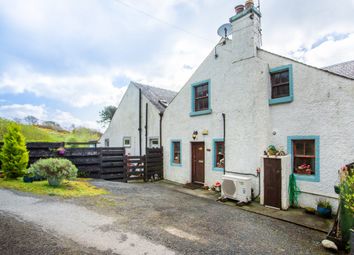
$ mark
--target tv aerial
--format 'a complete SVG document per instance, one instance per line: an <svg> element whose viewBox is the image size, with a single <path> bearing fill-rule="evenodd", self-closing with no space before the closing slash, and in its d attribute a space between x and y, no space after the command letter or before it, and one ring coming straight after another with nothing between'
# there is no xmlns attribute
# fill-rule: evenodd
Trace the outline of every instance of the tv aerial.
<svg viewBox="0 0 354 255"><path fill-rule="evenodd" d="M228 38L228 37L232 32L232 25L229 23L227 23L219 27L218 31L217 29L217 34L223 38Z"/></svg>

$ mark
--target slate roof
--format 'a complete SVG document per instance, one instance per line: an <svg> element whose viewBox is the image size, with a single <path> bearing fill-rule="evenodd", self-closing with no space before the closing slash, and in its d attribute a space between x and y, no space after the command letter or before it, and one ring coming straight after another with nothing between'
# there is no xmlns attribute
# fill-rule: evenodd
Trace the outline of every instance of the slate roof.
<svg viewBox="0 0 354 255"><path fill-rule="evenodd" d="M169 104L177 94L177 92L172 91L147 85L142 84L134 82L130 82L139 89L141 89L142 94L161 112L163 112L166 108L162 103L161 105L160 100L164 100Z"/></svg>
<svg viewBox="0 0 354 255"><path fill-rule="evenodd" d="M354 60L352 61L350 61L326 67L323 68L323 69L333 73L341 75L351 79L354 79Z"/></svg>

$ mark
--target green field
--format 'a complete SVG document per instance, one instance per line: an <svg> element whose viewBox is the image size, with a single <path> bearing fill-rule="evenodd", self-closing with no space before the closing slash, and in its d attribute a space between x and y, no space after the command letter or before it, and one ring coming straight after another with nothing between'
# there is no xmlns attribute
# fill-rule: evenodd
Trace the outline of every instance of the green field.
<svg viewBox="0 0 354 255"><path fill-rule="evenodd" d="M26 139L26 142L86 142L95 140L99 140L101 134L97 131L86 128L81 127L77 128L70 132L68 131L59 131L48 128L32 125L19 124ZM14 122L6 119L0 118L0 141L2 141L3 137L7 130L7 127Z"/></svg>

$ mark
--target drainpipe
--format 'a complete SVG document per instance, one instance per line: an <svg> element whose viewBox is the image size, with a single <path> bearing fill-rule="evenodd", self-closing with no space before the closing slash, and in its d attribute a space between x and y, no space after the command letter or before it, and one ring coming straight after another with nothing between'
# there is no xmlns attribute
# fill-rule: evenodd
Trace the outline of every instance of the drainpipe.
<svg viewBox="0 0 354 255"><path fill-rule="evenodd" d="M139 135L139 154L141 157L142 153L142 108L141 110L142 104L142 96L141 89L139 89L139 129L138 127Z"/></svg>
<svg viewBox="0 0 354 255"><path fill-rule="evenodd" d="M148 147L148 103L146 103L145 121L145 155Z"/></svg>
<svg viewBox="0 0 354 255"><path fill-rule="evenodd" d="M159 136L160 136L159 140L160 144L160 149L162 146L162 126L163 112L161 112L159 113L160 117L160 129Z"/></svg>
<svg viewBox="0 0 354 255"><path fill-rule="evenodd" d="M224 148L224 170L223 174L225 175L226 171L226 139L225 141L226 137L226 126L225 128L226 121L226 117L225 113L222 113L223 121L223 132Z"/></svg>

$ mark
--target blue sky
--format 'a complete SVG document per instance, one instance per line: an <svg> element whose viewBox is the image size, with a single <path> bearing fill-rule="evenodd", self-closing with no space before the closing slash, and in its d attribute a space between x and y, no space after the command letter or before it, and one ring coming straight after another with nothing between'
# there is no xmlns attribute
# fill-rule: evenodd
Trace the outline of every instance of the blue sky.
<svg viewBox="0 0 354 255"><path fill-rule="evenodd" d="M216 0L104 0L50 0L0 0L0 116L10 118L22 118L30 114L44 120L54 120L68 128L71 124L100 128L96 122L99 110L105 105L118 104L130 80L136 81L178 91L219 40L216 31L219 26L227 22L234 12L232 7L244 1ZM284 1L269 0L261 2L263 37L263 48L319 67L325 66L354 59L354 0L337 0L335 5L330 0L294 1Z"/></svg>

